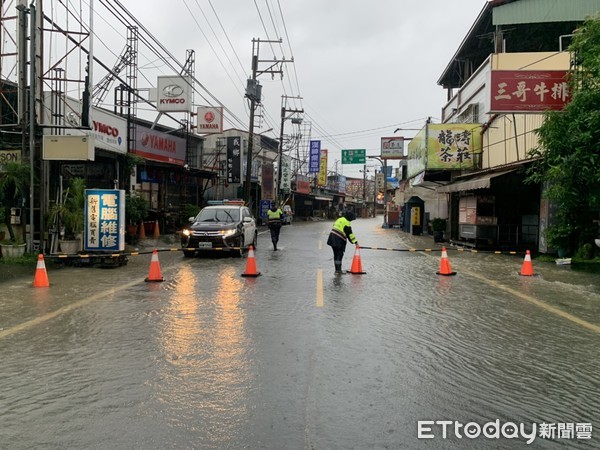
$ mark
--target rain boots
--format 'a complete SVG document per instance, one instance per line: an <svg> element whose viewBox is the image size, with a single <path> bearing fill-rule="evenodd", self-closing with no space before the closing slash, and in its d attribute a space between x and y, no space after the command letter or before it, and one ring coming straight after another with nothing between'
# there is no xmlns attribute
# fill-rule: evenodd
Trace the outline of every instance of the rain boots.
<svg viewBox="0 0 600 450"><path fill-rule="evenodd" d="M277 243L276 241L272 241L273 243L273 247L274 251L277 251Z"/></svg>
<svg viewBox="0 0 600 450"><path fill-rule="evenodd" d="M341 268L341 264L335 264L335 274L344 274L344 273Z"/></svg>

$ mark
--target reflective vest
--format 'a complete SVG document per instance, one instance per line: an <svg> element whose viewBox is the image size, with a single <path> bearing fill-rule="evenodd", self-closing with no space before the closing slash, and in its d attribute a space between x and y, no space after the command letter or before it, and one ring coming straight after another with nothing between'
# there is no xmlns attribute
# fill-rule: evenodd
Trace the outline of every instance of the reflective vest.
<svg viewBox="0 0 600 450"><path fill-rule="evenodd" d="M347 238L353 245L357 241L352 231L351 226L351 222L346 219L346 218L342 216L336 220L331 231L331 233L337 236L345 241ZM347 230L349 233L348 235L346 234ZM345 229L348 228L348 230Z"/></svg>
<svg viewBox="0 0 600 450"><path fill-rule="evenodd" d="M267 211L268 221L269 224L274 224L281 223L281 218L283 214L281 210L279 208L275 211L269 210Z"/></svg>

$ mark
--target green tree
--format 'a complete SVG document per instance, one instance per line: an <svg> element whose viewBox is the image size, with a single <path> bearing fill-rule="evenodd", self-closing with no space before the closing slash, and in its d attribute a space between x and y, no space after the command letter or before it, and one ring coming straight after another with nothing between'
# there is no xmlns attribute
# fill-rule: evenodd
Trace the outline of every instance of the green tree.
<svg viewBox="0 0 600 450"><path fill-rule="evenodd" d="M572 98L562 111L548 112L543 123L537 132L539 136L539 146L531 152L531 156L539 158L528 171L528 182L547 183L547 197L558 205L554 224L550 226L547 232L548 243L555 248L563 248L571 254L580 247L590 242L597 230L592 220L597 216L600 209L600 18L593 18L587 20L576 32L569 50L573 53L575 64L569 75L569 82Z"/></svg>

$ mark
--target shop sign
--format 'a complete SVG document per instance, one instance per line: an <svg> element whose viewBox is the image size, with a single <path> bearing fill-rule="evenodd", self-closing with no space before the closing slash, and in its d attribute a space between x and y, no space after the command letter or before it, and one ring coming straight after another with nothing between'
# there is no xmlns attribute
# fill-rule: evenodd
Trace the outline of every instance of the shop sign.
<svg viewBox="0 0 600 450"><path fill-rule="evenodd" d="M134 153L146 159L151 160L185 166L186 150L186 141L181 138L140 126L136 126L136 137Z"/></svg>
<svg viewBox="0 0 600 450"><path fill-rule="evenodd" d="M223 107L198 107L197 112L197 134L221 133L223 130Z"/></svg>
<svg viewBox="0 0 600 450"><path fill-rule="evenodd" d="M320 154L320 166L318 174L317 181L318 186L322 186L322 187L326 186L327 182L327 149L321 149Z"/></svg>
<svg viewBox="0 0 600 450"><path fill-rule="evenodd" d="M481 125L477 124L461 124L450 123L446 124L428 124L429 131L427 142L427 160L426 165L427 169L445 169L449 170L470 168L474 167L475 160L474 155L481 152Z"/></svg>
<svg viewBox="0 0 600 450"><path fill-rule="evenodd" d="M227 183L241 183L241 136L236 136L234 137L227 137L227 164L226 168L227 176Z"/></svg>
<svg viewBox="0 0 600 450"><path fill-rule="evenodd" d="M309 166L308 173L318 173L320 166L320 161L321 141L317 140L310 140Z"/></svg>
<svg viewBox="0 0 600 450"><path fill-rule="evenodd" d="M85 238L84 247L84 251L123 251L125 244L124 240L125 232L125 190L93 189L86 189L85 194L85 227L84 234Z"/></svg>
<svg viewBox="0 0 600 450"><path fill-rule="evenodd" d="M523 70L491 70L490 95L490 113L505 113L509 112L532 113L538 113L548 110L562 110L571 97L566 79L566 71L554 70L545 71Z"/></svg>
<svg viewBox="0 0 600 450"><path fill-rule="evenodd" d="M404 156L404 137L395 136L397 137L381 137L381 157L387 159L402 159Z"/></svg>
<svg viewBox="0 0 600 450"><path fill-rule="evenodd" d="M157 83L157 110L161 112L191 112L191 103L192 81L190 77L180 76L158 76Z"/></svg>
<svg viewBox="0 0 600 450"><path fill-rule="evenodd" d="M66 97L64 100L65 114L61 117L53 117L49 108L44 110L44 118L45 124L55 124L65 127L74 127L64 129L64 135L73 136L83 136L92 135L94 139L94 147L100 149L119 154L127 154L127 121L123 118L97 107L92 107L90 115L90 126L91 130L81 129L82 125L81 120L82 102L73 98ZM50 93L45 93L45 100L49 105L52 97ZM53 132L52 128L44 128L44 134L48 135Z"/></svg>
<svg viewBox="0 0 600 450"><path fill-rule="evenodd" d="M281 171L281 184L280 188L283 193L289 193L291 189L291 159L289 156L283 155L281 159L282 164Z"/></svg>

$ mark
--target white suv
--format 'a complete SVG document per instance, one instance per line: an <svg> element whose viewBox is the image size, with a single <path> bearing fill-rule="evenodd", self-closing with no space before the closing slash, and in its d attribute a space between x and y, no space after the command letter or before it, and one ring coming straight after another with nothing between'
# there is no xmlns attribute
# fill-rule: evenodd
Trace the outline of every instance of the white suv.
<svg viewBox="0 0 600 450"><path fill-rule="evenodd" d="M225 202L221 204L208 206L202 209L197 216L189 219L190 225L183 229L181 237L181 246L186 257L194 257L197 252L214 250L231 251L242 256L245 249L251 245L256 248L257 240L257 231L256 222L250 210L240 202Z"/></svg>

